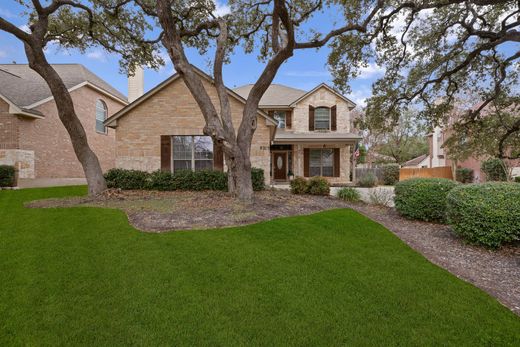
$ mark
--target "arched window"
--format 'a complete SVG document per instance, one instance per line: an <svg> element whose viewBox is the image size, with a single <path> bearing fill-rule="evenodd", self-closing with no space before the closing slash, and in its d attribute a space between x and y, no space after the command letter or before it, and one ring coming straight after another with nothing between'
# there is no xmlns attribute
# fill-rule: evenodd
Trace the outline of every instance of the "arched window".
<svg viewBox="0 0 520 347"><path fill-rule="evenodd" d="M96 102L96 131L100 133L107 133L107 130L103 123L106 119L108 115L108 112L106 104L102 100L98 99Z"/></svg>

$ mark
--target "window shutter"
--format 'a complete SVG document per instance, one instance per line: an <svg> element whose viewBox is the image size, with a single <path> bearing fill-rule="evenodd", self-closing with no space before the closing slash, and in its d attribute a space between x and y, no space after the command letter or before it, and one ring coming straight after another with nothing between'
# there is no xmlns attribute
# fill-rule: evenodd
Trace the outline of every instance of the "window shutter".
<svg viewBox="0 0 520 347"><path fill-rule="evenodd" d="M304 177L309 177L309 168L310 154L310 150L307 148L305 148L304 151Z"/></svg>
<svg viewBox="0 0 520 347"><path fill-rule="evenodd" d="M309 131L314 131L314 112L315 108L313 106L309 105Z"/></svg>
<svg viewBox="0 0 520 347"><path fill-rule="evenodd" d="M290 110L286 112L286 128L289 128L289 130L292 126L292 110Z"/></svg>
<svg viewBox="0 0 520 347"><path fill-rule="evenodd" d="M336 105L332 107L331 108L331 129L332 131L336 131L337 129L337 110Z"/></svg>
<svg viewBox="0 0 520 347"><path fill-rule="evenodd" d="M171 172L172 148L171 150L171 136L163 135L161 137L161 170L164 171Z"/></svg>
<svg viewBox="0 0 520 347"><path fill-rule="evenodd" d="M340 149L338 148L334 148L334 177L340 177Z"/></svg>
<svg viewBox="0 0 520 347"><path fill-rule="evenodd" d="M223 171L224 167L223 163L224 161L224 157L223 153L222 146L215 143L213 143L213 169L219 171Z"/></svg>

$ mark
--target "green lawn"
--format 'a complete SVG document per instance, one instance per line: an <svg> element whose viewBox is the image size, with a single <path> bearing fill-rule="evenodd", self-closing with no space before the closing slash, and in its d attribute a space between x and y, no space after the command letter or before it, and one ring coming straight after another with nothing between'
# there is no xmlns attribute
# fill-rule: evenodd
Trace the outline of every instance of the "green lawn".
<svg viewBox="0 0 520 347"><path fill-rule="evenodd" d="M132 229L122 211L97 208L27 209L22 206L23 201L45 198L84 194L84 187L0 191L0 345L266 345L330 346L345 345L517 345L520 340L520 319L484 292L430 263L381 226L350 210L335 210L308 216L285 218L244 227L213 230L147 234Z"/></svg>

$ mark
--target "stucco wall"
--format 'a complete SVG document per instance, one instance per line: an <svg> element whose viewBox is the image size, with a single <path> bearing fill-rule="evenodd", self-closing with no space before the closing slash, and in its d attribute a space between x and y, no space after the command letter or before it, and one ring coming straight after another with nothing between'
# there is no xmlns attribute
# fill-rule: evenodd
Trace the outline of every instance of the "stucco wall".
<svg viewBox="0 0 520 347"><path fill-rule="evenodd" d="M302 133L309 132L309 106L318 107L331 107L336 105L337 109L337 132L349 133L351 129L351 113L349 110L349 106L346 101L339 97L334 93L324 87L321 87L312 94L297 103L293 111L292 130L297 133Z"/></svg>
<svg viewBox="0 0 520 347"><path fill-rule="evenodd" d="M67 131L59 119L55 102L51 100L35 108L45 115L45 119L34 119L19 117L19 129L20 133L19 148L34 152L34 161L35 178L79 178L84 177L83 170L75 154ZM97 133L95 129L95 114L96 100L101 99L106 103L109 116L122 108L122 104L87 86L72 91L71 94L76 112L87 134L89 144L98 157L104 171L115 166L115 132L110 128L107 134Z"/></svg>
<svg viewBox="0 0 520 347"><path fill-rule="evenodd" d="M178 79L165 87L150 98L131 110L124 116L117 120L116 137L116 167L152 171L160 169L160 135L203 135L204 119L197 104L182 80ZM265 119L259 116L258 123L251 147L251 161L253 167L261 168L265 171L266 183L269 178L270 156L269 152L270 138L270 131ZM238 129L242 116L243 104L231 97L230 101L234 126ZM204 85L215 105L219 105L218 99L215 88L207 81L203 80Z"/></svg>

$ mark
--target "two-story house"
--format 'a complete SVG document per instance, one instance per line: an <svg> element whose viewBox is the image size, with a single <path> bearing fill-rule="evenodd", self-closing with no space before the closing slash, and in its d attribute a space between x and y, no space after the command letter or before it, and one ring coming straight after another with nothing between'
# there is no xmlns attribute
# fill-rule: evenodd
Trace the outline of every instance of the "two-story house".
<svg viewBox="0 0 520 347"><path fill-rule="evenodd" d="M19 185L29 186L63 184L67 180L73 183L84 182L84 172L74 152L69 135L59 118L55 101L45 81L26 64L0 64L0 164L13 165L17 169ZM71 96L76 113L84 128L91 148L96 153L103 169L107 170L115 166L115 131L104 126L104 120L127 105L126 97L105 81L80 64L52 64L54 68L63 80Z"/></svg>
<svg viewBox="0 0 520 347"><path fill-rule="evenodd" d="M274 84L269 87L259 104L257 128L254 135L251 150L251 166L263 169L266 174L266 184L277 182L287 182L290 174L307 177L326 176L332 183L346 183L351 181L351 161L353 149L361 137L353 133L351 114L355 104L325 84L320 84L309 92L285 86ZM160 169L173 172L188 169L195 170L211 168L224 171L226 167L221 151L213 145L211 138L203 134L204 119L195 100L179 75L173 75L106 120L105 125L116 130L116 167L152 171ZM228 88L234 125L238 128L247 96L252 86L247 85L232 90ZM219 104L217 94L211 77L197 69L205 87L215 104ZM143 86L142 74L129 80L129 89L133 91L135 85Z"/></svg>

